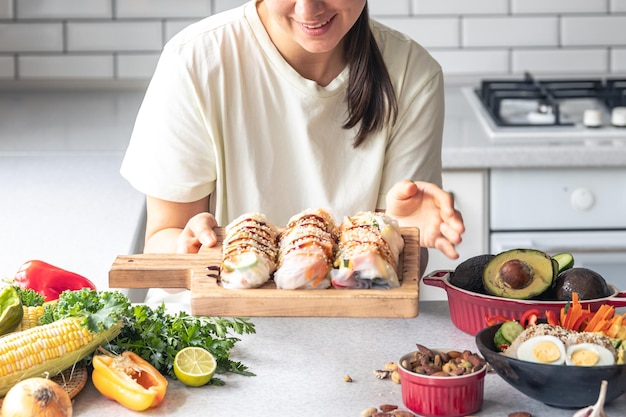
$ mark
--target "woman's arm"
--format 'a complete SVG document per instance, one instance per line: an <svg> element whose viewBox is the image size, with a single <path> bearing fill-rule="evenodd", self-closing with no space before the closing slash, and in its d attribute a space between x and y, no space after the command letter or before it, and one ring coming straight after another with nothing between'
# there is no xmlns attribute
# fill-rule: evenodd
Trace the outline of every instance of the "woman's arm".
<svg viewBox="0 0 626 417"><path fill-rule="evenodd" d="M146 202L147 216L144 253L196 253L202 245L213 246L216 242L216 237L212 229L217 226L216 218L208 212L209 202L208 196L194 202L186 203L178 203L147 196Z"/></svg>

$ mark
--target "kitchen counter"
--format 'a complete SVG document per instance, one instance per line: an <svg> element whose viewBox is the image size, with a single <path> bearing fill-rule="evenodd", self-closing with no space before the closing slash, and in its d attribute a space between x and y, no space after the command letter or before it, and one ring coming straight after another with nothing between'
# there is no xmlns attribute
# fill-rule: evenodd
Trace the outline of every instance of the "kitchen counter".
<svg viewBox="0 0 626 417"><path fill-rule="evenodd" d="M624 134L610 140L602 137L600 130L588 129L583 136L557 139L549 136L543 138L539 135L519 138L494 138L490 137L473 110L467 96L466 87L454 86L446 89L446 114L443 145L442 160L444 169L536 168L593 167L626 167L626 128L622 129Z"/></svg>
<svg viewBox="0 0 626 417"><path fill-rule="evenodd" d="M108 286L108 271L116 255L132 252L143 208L143 196L132 189L119 175L118 170L143 93L139 91L27 91L0 92L0 181L3 200L0 206L0 276L10 276L25 260L39 258L90 277L101 289ZM363 409L386 403L401 405L400 386L388 380L377 380L372 371L398 358L419 343L433 347L475 348L474 338L456 329L451 323L446 302L420 301L420 316L414 319L253 318L258 333L244 336L233 352L233 358L247 364L257 377L226 375L224 387L186 388L176 381L170 383L167 397L162 406L141 415L183 415L240 416L294 415L299 416L358 416ZM447 117L442 160L446 169L551 166L626 166L626 146L604 146L572 145L553 147L492 144L486 136L458 90L452 88L447 91ZM512 411L527 410L535 416L570 417L573 411L551 408L521 395L491 373L486 379L485 404L478 416L505 416ZM89 384L76 398L74 416L139 415L105 399ZM606 409L610 416L626 415L626 396L622 396ZM350 375L355 382L343 382L344 374Z"/></svg>
<svg viewBox="0 0 626 417"><path fill-rule="evenodd" d="M223 386L186 387L174 380L170 381L165 399L161 406L141 415L187 416L192 415L229 416L285 416L312 417L327 416L358 417L363 409L392 403L406 410L402 402L400 386L389 379L381 380L374 377L373 370L383 368L387 361L398 361L403 354L415 350L415 342L430 347L447 347L477 351L473 337L455 328L450 320L447 303L438 301L420 302L420 315L412 319L277 318L251 318L256 328L256 334L242 336L232 352L231 358L247 365L257 376L249 377L231 374L219 376L227 383ZM574 410L553 408L520 394L493 372L486 375L484 402L483 409L474 415L481 417L503 417L514 411L528 411L535 417L571 417ZM139 415L101 396L88 381L86 388L74 399L74 415L78 417L121 416ZM616 417L626 415L626 394L606 406L607 415ZM349 375L354 382L344 382L344 375Z"/></svg>

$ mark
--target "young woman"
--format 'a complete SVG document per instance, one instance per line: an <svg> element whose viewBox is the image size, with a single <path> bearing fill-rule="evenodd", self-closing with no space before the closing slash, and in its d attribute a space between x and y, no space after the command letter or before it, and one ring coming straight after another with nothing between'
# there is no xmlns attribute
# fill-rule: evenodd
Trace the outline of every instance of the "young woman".
<svg viewBox="0 0 626 417"><path fill-rule="evenodd" d="M241 214L253 211L263 213L276 225L284 225L291 216L307 208L326 208L338 219L364 210L384 210L399 220L401 226L419 226L423 246L437 248L453 259L464 228L461 216L454 208L452 196L441 189L441 147L444 112L442 71L439 65L422 47L408 37L369 19L366 0L259 0L207 18L183 30L166 44L144 99L121 170L123 176L147 197L146 252L196 252L202 244L215 245L214 226L224 226Z"/></svg>

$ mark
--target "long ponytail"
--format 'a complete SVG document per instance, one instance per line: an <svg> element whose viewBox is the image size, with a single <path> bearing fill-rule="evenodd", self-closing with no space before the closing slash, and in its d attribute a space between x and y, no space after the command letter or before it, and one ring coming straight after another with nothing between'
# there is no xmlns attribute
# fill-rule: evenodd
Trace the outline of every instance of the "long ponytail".
<svg viewBox="0 0 626 417"><path fill-rule="evenodd" d="M386 123L395 121L398 111L397 102L393 86L379 48L373 36L369 23L368 7L366 3L361 15L346 36L346 58L350 68L347 95L348 117L343 127L347 129L355 127L360 121L360 126L353 144L355 148L363 144L370 134L383 128Z"/></svg>

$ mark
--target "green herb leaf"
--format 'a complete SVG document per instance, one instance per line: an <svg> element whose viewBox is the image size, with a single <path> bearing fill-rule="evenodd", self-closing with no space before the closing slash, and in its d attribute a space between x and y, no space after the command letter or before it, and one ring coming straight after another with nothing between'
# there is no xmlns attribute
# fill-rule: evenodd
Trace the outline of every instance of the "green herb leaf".
<svg viewBox="0 0 626 417"><path fill-rule="evenodd" d="M91 331L98 332L122 321L124 325L120 334L104 348L117 354L126 350L134 352L149 362L163 374L175 378L173 367L174 358L181 349L190 346L202 347L213 353L218 365L216 373L231 372L247 376L253 376L246 366L230 358L230 352L240 339L234 335L255 334L255 327L247 318L234 318L202 317L192 316L185 312L174 314L167 313L164 303L154 309L142 304L132 305L123 293L112 291L95 291L87 288L76 291L66 291L61 294L56 304L44 304L44 315L40 321L44 324L67 317L82 317L84 325ZM213 385L224 385L223 381L215 377L209 382Z"/></svg>
<svg viewBox="0 0 626 417"><path fill-rule="evenodd" d="M19 297L21 301L23 306L32 307L42 306L45 301L45 297L44 297L32 289L28 288L29 289L24 289L16 285L12 285L16 290Z"/></svg>

